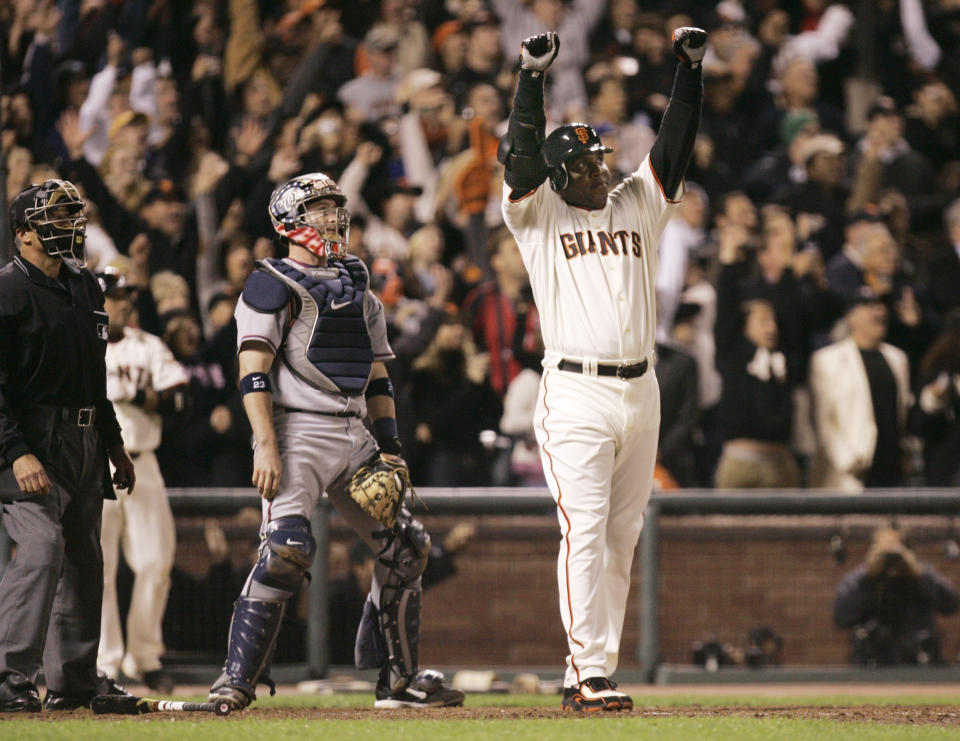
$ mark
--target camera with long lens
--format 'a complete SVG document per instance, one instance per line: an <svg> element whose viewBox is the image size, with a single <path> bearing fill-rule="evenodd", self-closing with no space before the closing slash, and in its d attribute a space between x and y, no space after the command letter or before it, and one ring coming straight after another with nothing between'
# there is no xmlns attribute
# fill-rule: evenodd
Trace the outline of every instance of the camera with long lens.
<svg viewBox="0 0 960 741"><path fill-rule="evenodd" d="M891 577L901 577L910 573L902 553L894 551L890 551L883 554L881 575Z"/></svg>

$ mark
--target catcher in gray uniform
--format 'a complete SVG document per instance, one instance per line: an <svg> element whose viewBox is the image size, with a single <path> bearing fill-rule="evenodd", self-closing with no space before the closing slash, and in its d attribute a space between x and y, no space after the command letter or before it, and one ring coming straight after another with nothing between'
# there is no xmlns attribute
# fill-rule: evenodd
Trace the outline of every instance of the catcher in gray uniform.
<svg viewBox="0 0 960 741"><path fill-rule="evenodd" d="M387 340L382 303L369 291L369 271L358 258L348 255L349 216L344 195L334 181L320 172L296 177L273 191L268 208L274 228L289 248L289 258L262 260L246 283L236 310L241 394L253 430L254 482L263 498L260 554L235 605L224 671L210 689L210 701L227 700L237 710L253 702L258 680L273 687L268 675L273 649L287 602L298 591L318 545L311 534L310 515L325 491L342 517L378 555L372 584L358 632L355 653L358 668L380 668L375 704L377 708L428 707L462 705L464 693L443 686L443 675L433 670L418 670L421 580L430 546L429 535L402 504L410 478L400 453L392 385L383 362L394 357ZM369 414L374 435L363 424Z"/></svg>

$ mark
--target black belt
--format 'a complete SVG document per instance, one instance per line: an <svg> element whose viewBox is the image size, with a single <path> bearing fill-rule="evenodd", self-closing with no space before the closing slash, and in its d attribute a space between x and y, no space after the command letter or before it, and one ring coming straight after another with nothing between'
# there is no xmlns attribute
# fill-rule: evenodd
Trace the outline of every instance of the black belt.
<svg viewBox="0 0 960 741"><path fill-rule="evenodd" d="M90 427L94 425L96 413L96 407L63 407L53 406L45 408L53 410L56 421L61 423L68 424L80 427Z"/></svg>
<svg viewBox="0 0 960 741"><path fill-rule="evenodd" d="M614 365L612 364L597 364L596 370L597 376L610 376L622 379L629 379L643 376L647 370L649 364L647 360L632 364L623 363ZM579 373L583 374L586 372L582 363L565 359L561 359L557 366L559 370Z"/></svg>
<svg viewBox="0 0 960 741"><path fill-rule="evenodd" d="M325 416L329 416L341 418L360 418L361 414L355 411L351 412L330 412L289 407L280 405L275 405L275 410L281 413L299 413L316 414Z"/></svg>

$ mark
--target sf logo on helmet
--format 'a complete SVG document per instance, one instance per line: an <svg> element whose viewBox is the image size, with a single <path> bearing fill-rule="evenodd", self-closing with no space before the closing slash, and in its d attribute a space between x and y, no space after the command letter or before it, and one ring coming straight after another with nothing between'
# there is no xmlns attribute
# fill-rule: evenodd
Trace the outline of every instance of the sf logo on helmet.
<svg viewBox="0 0 960 741"><path fill-rule="evenodd" d="M574 132L580 142L584 144L588 143L589 139L590 139L588 129L585 127L577 127Z"/></svg>

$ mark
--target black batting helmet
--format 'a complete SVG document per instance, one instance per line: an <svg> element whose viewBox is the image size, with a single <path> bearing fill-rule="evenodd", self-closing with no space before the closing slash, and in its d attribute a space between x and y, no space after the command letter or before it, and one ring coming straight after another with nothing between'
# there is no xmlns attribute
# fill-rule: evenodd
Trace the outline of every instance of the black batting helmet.
<svg viewBox="0 0 960 741"><path fill-rule="evenodd" d="M551 187L558 192L562 192L570 179L565 164L570 160L585 153L596 152L608 153L614 151L602 143L599 135L593 127L584 123L568 123L557 128L546 137L541 150L548 168Z"/></svg>

